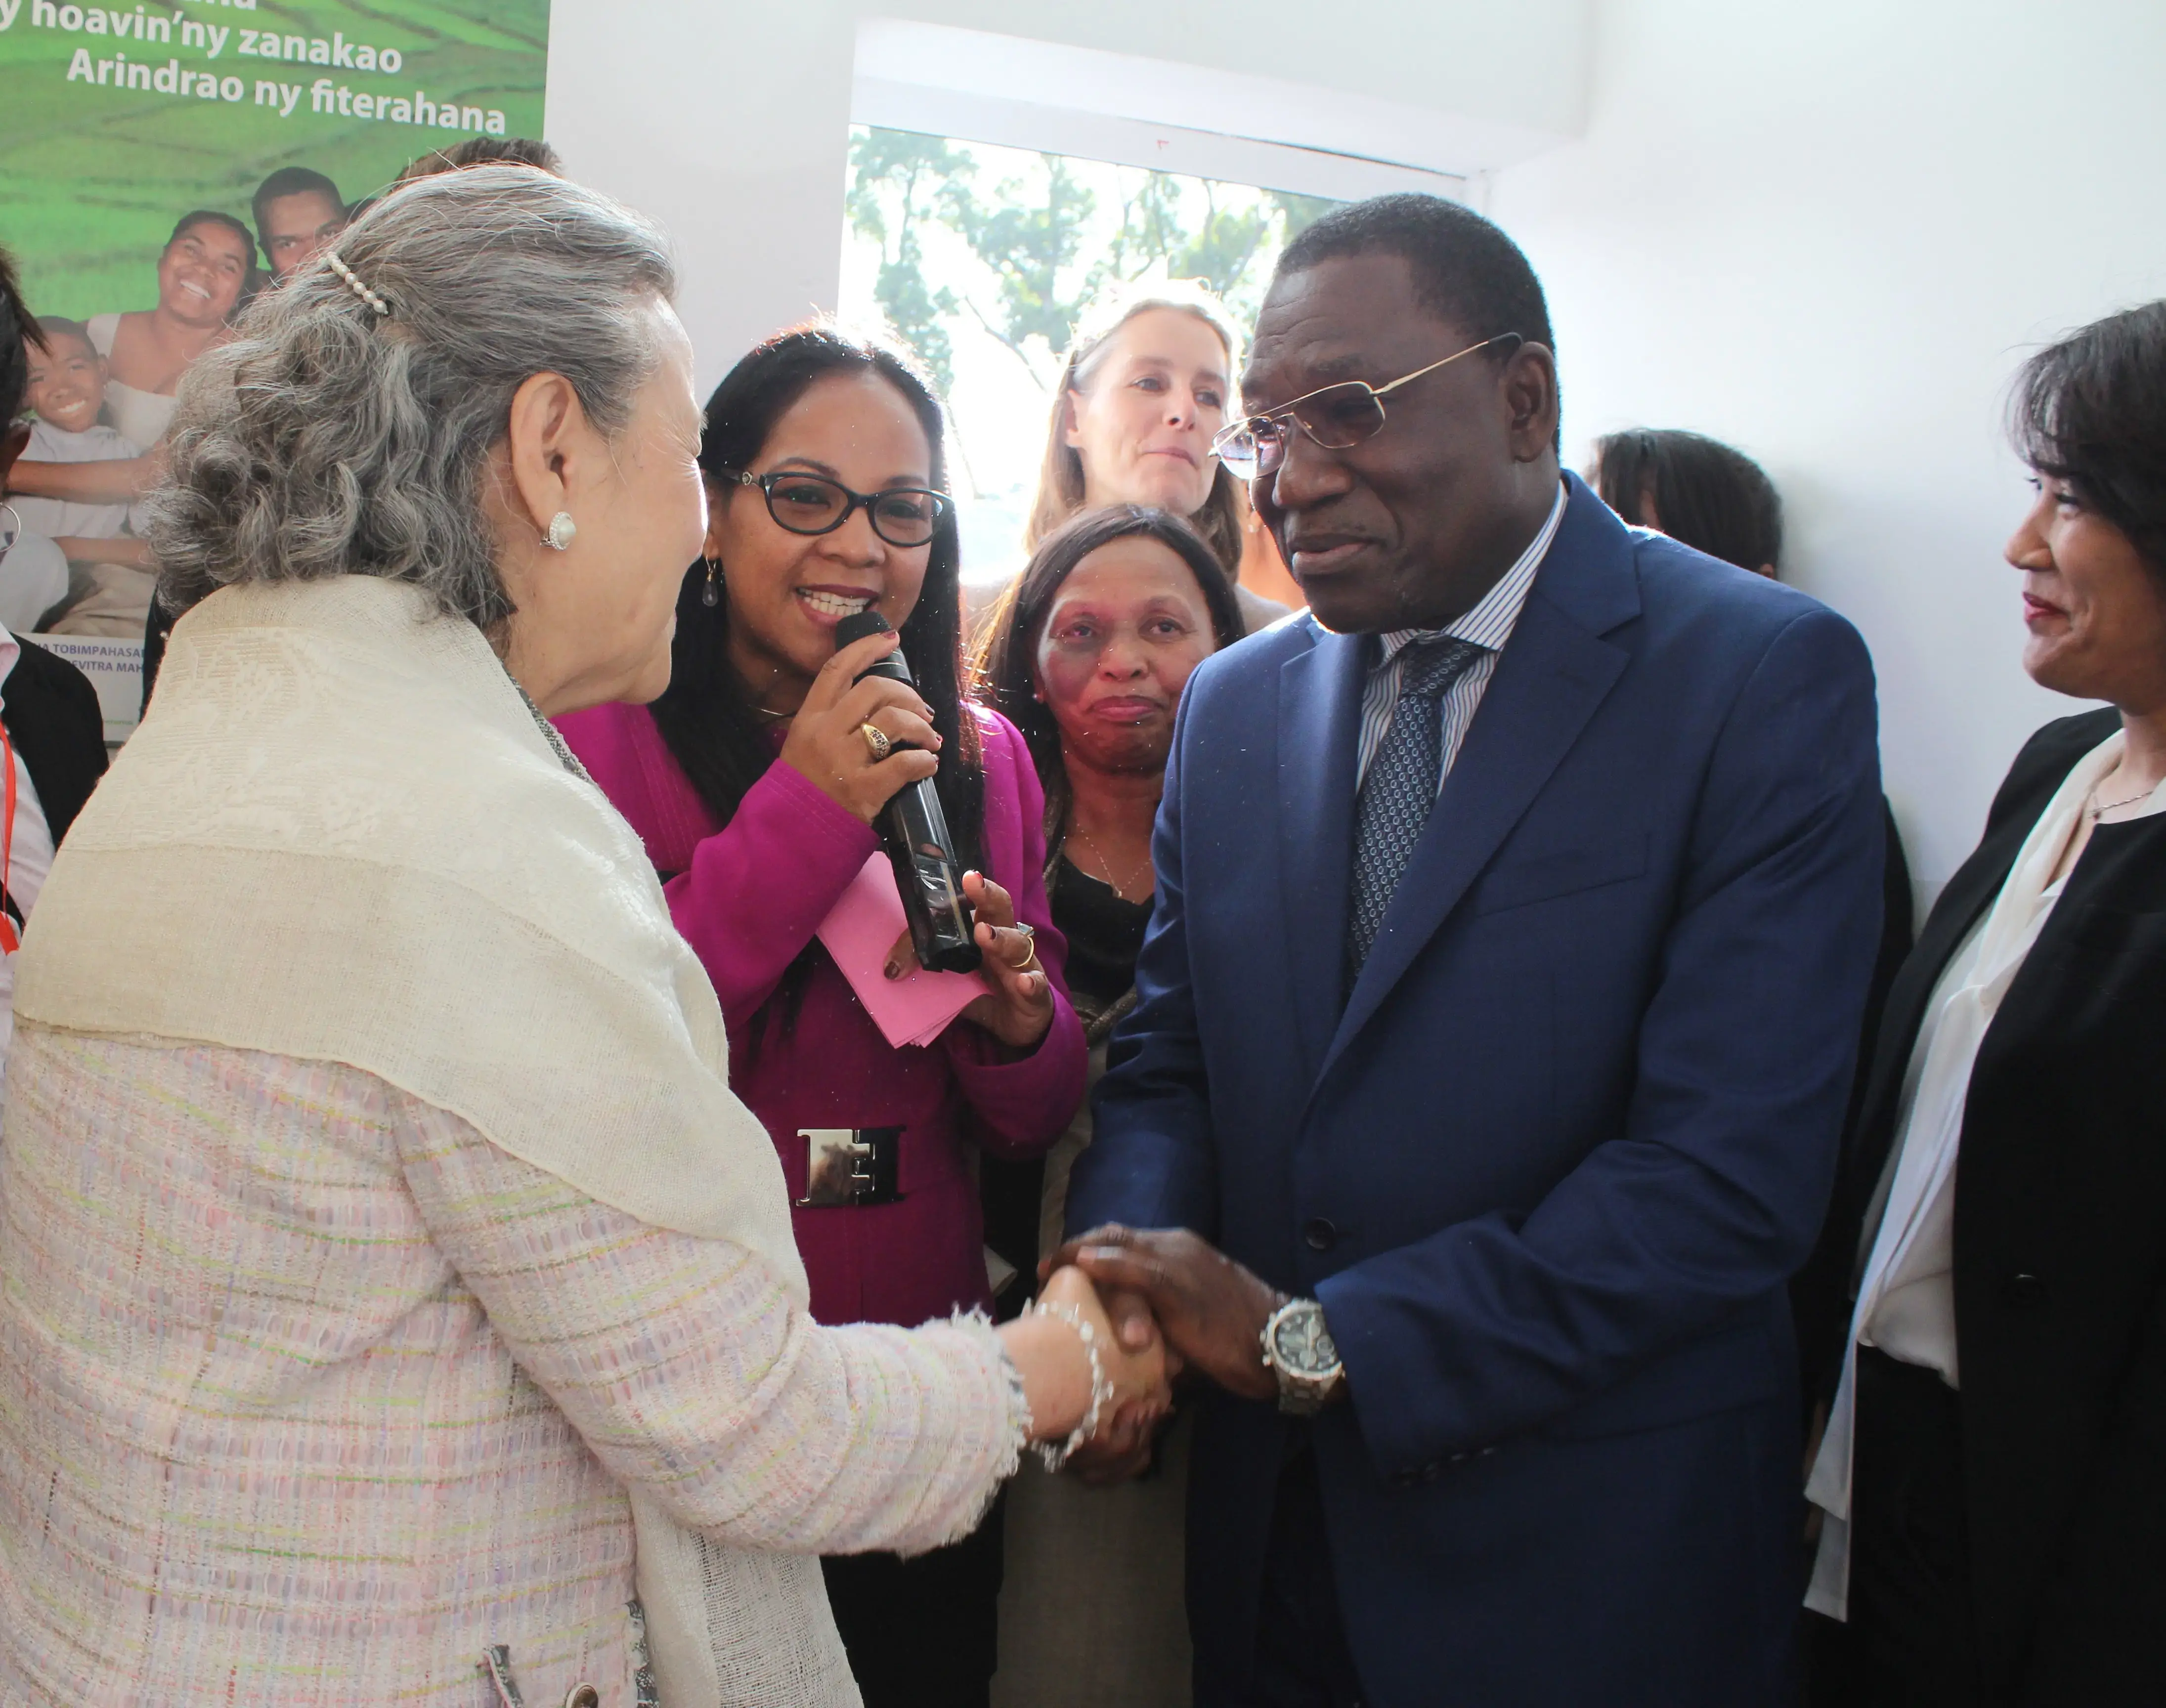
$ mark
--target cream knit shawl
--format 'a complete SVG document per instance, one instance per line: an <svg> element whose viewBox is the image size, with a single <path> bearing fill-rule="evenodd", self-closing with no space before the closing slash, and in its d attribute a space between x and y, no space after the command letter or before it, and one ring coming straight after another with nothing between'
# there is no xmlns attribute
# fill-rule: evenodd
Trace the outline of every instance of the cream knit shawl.
<svg viewBox="0 0 2166 1708"><path fill-rule="evenodd" d="M24 1019L66 1030L196 1042L351 1065L463 1118L503 1149L642 1221L753 1249L782 1275L800 1309L808 1301L778 1160L765 1131L727 1088L724 1020L705 971L677 932L639 839L594 786L561 756L480 632L437 614L415 588L353 576L315 583L227 588L203 601L174 629L149 714L70 830L20 957L14 1008ZM656 1501L632 1489L638 1584L665 1708L821 1708L858 1700L814 1559L726 1550L678 1527Z"/></svg>

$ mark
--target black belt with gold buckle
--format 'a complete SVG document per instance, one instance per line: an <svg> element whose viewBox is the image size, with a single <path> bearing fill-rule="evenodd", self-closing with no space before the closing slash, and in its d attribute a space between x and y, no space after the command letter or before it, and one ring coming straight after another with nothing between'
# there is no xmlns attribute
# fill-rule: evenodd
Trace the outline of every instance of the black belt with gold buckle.
<svg viewBox="0 0 2166 1708"><path fill-rule="evenodd" d="M797 1136L807 1142L806 1194L795 1202L796 1208L870 1207L901 1202L897 1165L902 1126L859 1129L800 1129Z"/></svg>

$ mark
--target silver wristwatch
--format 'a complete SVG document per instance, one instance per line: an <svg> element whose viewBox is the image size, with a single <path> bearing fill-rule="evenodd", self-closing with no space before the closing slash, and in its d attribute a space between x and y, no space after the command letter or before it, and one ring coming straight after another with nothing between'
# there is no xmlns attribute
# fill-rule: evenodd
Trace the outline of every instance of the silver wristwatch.
<svg viewBox="0 0 2166 1708"><path fill-rule="evenodd" d="M1278 1380L1280 1410L1293 1415L1310 1415L1320 1410L1345 1375L1342 1363L1325 1322L1322 1305L1313 1299L1295 1299L1282 1304L1269 1318L1260 1336L1262 1361Z"/></svg>

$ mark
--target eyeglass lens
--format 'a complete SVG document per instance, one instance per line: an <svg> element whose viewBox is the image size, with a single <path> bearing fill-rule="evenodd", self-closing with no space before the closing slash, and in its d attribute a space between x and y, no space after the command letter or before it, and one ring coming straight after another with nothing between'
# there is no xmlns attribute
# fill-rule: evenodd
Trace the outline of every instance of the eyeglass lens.
<svg viewBox="0 0 2166 1708"><path fill-rule="evenodd" d="M1256 475L1269 475L1284 461L1288 438L1294 430L1296 419L1315 443L1326 449L1346 449L1375 436L1385 424L1385 409L1376 393L1360 382L1349 382L1324 389L1302 401L1289 414L1253 418L1224 447L1222 459L1232 465L1250 465Z"/></svg>
<svg viewBox="0 0 2166 1708"><path fill-rule="evenodd" d="M790 474L770 478L765 485L768 506L774 520L787 530L811 536L838 529L858 501L848 489L821 477ZM901 488L865 496L863 499L874 532L890 544L907 548L930 542L946 504L939 494L927 490Z"/></svg>

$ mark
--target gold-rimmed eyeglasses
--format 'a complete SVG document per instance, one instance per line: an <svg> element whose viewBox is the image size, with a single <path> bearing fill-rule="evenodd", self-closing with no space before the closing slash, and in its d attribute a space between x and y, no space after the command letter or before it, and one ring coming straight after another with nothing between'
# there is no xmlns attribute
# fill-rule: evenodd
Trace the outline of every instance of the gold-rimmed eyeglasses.
<svg viewBox="0 0 2166 1708"><path fill-rule="evenodd" d="M1210 449L1238 478L1257 478L1274 474L1284 461L1294 424L1321 448L1345 450L1375 436L1387 423L1383 397L1466 356L1501 346L1514 349L1525 340L1516 332L1498 335L1469 346L1378 387L1358 380L1337 382L1313 391L1264 414L1251 415L1229 425L1215 436Z"/></svg>

